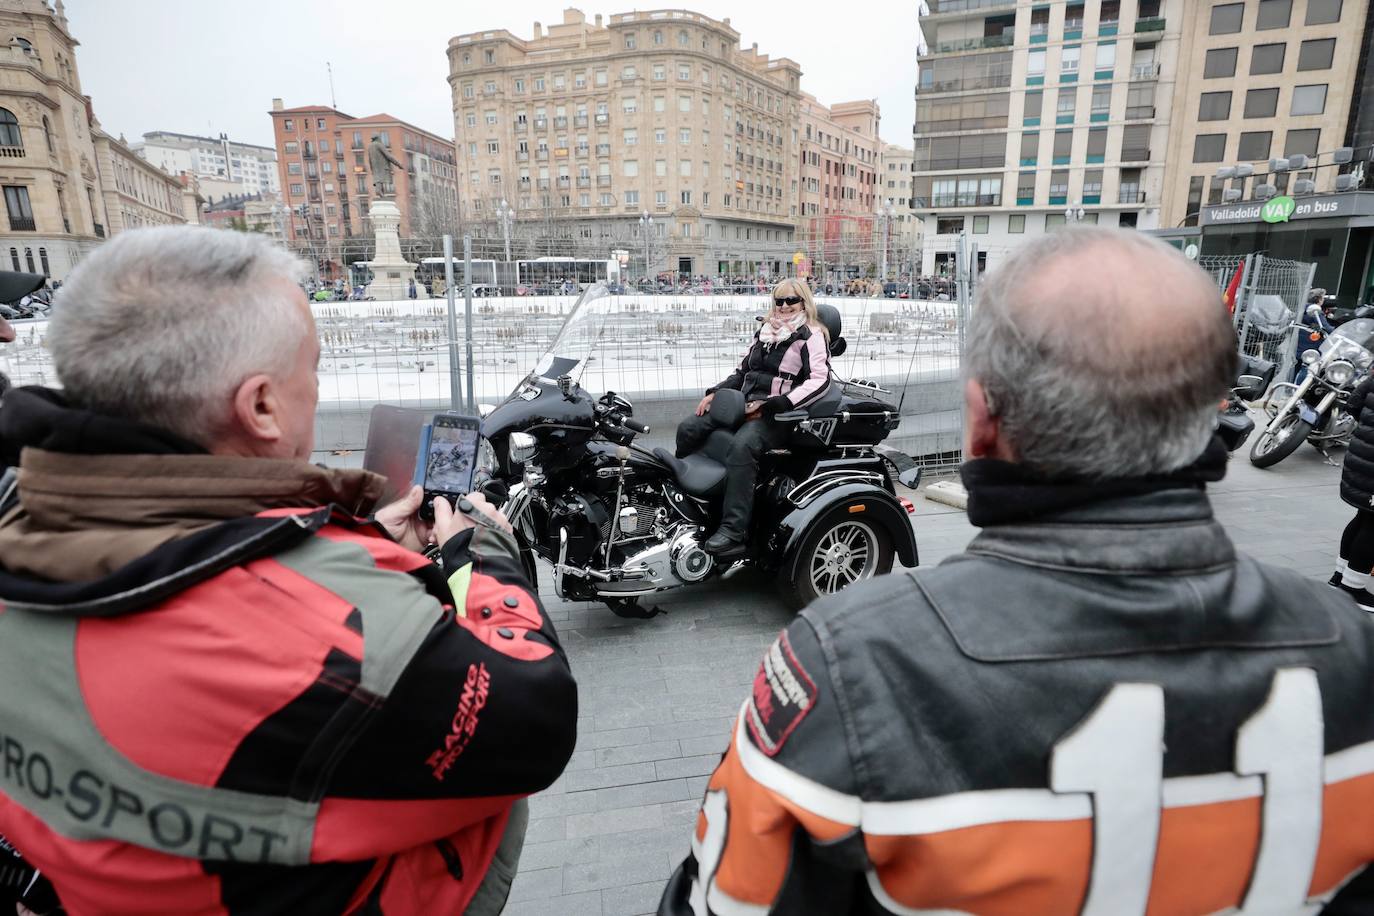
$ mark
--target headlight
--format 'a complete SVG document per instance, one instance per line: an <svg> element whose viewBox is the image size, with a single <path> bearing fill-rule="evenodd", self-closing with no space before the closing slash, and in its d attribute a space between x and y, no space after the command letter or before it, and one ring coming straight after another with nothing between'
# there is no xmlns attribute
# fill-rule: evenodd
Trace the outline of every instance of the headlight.
<svg viewBox="0 0 1374 916"><path fill-rule="evenodd" d="M521 432L510 433L508 453L509 461L512 467L522 465L534 456L537 444L536 440L532 435Z"/></svg>
<svg viewBox="0 0 1374 916"><path fill-rule="evenodd" d="M479 442L477 461L477 471L492 475L497 471L497 458L494 448L488 439L482 437Z"/></svg>
<svg viewBox="0 0 1374 916"><path fill-rule="evenodd" d="M1326 366L1324 373L1325 380L1332 385L1339 387L1344 387L1352 381L1355 375L1355 368L1351 363L1344 360L1335 360Z"/></svg>
<svg viewBox="0 0 1374 916"><path fill-rule="evenodd" d="M1301 358L1303 363L1309 366L1318 361L1322 354L1316 349L1309 349L1304 351Z"/></svg>

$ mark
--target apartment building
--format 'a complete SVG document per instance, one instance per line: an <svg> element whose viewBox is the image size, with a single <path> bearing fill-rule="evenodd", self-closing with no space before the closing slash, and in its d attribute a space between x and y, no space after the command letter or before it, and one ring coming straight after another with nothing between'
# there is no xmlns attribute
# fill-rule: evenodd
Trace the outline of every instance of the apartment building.
<svg viewBox="0 0 1374 916"><path fill-rule="evenodd" d="M170 174L193 173L204 185L208 182L222 182L232 184L235 195L277 194L280 188L275 149L231 140L223 133L215 138L164 131L143 133L142 141L130 144L134 152Z"/></svg>
<svg viewBox="0 0 1374 916"><path fill-rule="evenodd" d="M962 231L979 247L979 268L989 267L1028 237L1073 221L1148 229L1160 225L1167 143L1183 19L1185 0L922 0L911 206L924 223L924 274L943 274L952 269L956 240Z"/></svg>
<svg viewBox="0 0 1374 916"><path fill-rule="evenodd" d="M923 221L910 211L909 204L912 192L914 153L910 147L884 143L880 152L878 179L880 202L877 210L883 247L886 252L890 276L920 270Z"/></svg>
<svg viewBox="0 0 1374 916"><path fill-rule="evenodd" d="M404 239L424 239L430 249L444 233L459 233L457 170L453 142L384 113L360 119L326 106L285 107L280 99L274 99L271 112L283 203L287 210L285 229L288 241L310 249L328 276L335 276L354 260L364 259L372 231L366 217L374 193L366 148L375 134L403 167L392 169L396 203L401 212L400 236Z"/></svg>
<svg viewBox="0 0 1374 916"><path fill-rule="evenodd" d="M196 221L197 211L194 183L166 174L137 159L122 142L105 134L96 118L91 98L83 88L76 63L77 40L72 36L61 0L51 7L42 0L12 0L0 6L0 188L3 192L7 220L0 227L0 262L4 267L64 279L84 255L112 234L142 225Z"/></svg>
<svg viewBox="0 0 1374 916"><path fill-rule="evenodd" d="M1237 200L1251 200L1256 186L1268 184L1284 196L1301 180L1314 181L1316 193L1332 191L1337 173L1331 153L1349 142L1355 119L1354 98L1361 84L1370 80L1368 69L1360 71L1370 0L1248 0L1186 4L1180 15L1183 36L1174 105L1174 129L1168 143L1162 226L1197 226L1203 207L1224 203L1228 189ZM1229 179L1217 177L1218 168L1245 164L1253 174ZM1297 155L1308 156L1308 167L1289 170L1287 158Z"/></svg>
<svg viewBox="0 0 1374 916"><path fill-rule="evenodd" d="M840 264L840 275L857 276L880 259L876 246L876 217L879 201L878 179L881 142L878 135L881 111L874 100L841 103L828 107L803 92L800 103L800 127L797 178L800 184L796 217L799 249L811 256L818 277L828 277L836 272L827 265Z"/></svg>
<svg viewBox="0 0 1374 916"><path fill-rule="evenodd" d="M796 247L794 220L798 206L800 68L794 61L740 48L740 37L729 22L682 10L635 11L587 20L579 10L567 9L558 25L534 25L531 39L498 29L455 36L448 45L462 215L477 234L501 237L496 214L502 200L514 210L513 248L534 238L557 238L562 248L597 257L619 247L632 253L632 274L782 273Z"/></svg>

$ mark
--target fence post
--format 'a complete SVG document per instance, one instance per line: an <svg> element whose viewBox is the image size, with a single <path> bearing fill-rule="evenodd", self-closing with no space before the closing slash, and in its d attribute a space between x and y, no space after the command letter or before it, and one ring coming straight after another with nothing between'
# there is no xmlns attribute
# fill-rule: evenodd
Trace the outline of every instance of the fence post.
<svg viewBox="0 0 1374 916"><path fill-rule="evenodd" d="M1241 315L1241 304L1244 303L1244 313L1240 320L1239 344L1241 353L1245 354L1249 336L1251 312L1258 278L1263 265L1263 255L1252 254L1247 256L1237 298L1237 315Z"/></svg>
<svg viewBox="0 0 1374 916"><path fill-rule="evenodd" d="M443 249L445 265L447 312L447 325L449 358L450 392L450 409L457 410L461 408L462 403L461 382L456 334L456 309L454 285L453 256L453 237L446 233L443 237Z"/></svg>
<svg viewBox="0 0 1374 916"><path fill-rule="evenodd" d="M473 353L472 282L472 240L470 234L465 233L464 240L465 274L466 279L465 296L465 321L467 388L469 413L476 413L475 401Z"/></svg>

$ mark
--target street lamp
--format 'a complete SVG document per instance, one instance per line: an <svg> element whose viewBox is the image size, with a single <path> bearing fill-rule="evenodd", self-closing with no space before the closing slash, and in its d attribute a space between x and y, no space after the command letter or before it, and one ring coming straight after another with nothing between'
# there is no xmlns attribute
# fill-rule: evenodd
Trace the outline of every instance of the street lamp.
<svg viewBox="0 0 1374 916"><path fill-rule="evenodd" d="M511 258L510 253L510 230L515 211L503 197L498 205L496 211L497 216L500 221L503 234L505 261L509 264Z"/></svg>
<svg viewBox="0 0 1374 916"><path fill-rule="evenodd" d="M645 278L648 282L650 269L649 254L649 234L654 221L649 212L645 209L640 217L639 222L644 240L644 250Z"/></svg>
<svg viewBox="0 0 1374 916"><path fill-rule="evenodd" d="M884 217L884 234L880 278L880 282L886 282L887 278L889 250L890 246L890 225L895 212L893 205L889 202L883 205L880 212Z"/></svg>
<svg viewBox="0 0 1374 916"><path fill-rule="evenodd" d="M1076 207L1071 206L1065 210L1065 219L1067 223L1075 223L1082 222L1086 216L1086 212L1082 206Z"/></svg>

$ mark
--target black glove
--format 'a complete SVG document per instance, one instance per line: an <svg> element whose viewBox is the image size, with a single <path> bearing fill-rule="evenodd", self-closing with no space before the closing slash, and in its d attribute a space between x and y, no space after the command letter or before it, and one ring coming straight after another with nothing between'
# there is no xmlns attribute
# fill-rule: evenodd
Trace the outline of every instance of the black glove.
<svg viewBox="0 0 1374 916"><path fill-rule="evenodd" d="M770 419L778 414L792 410L793 406L787 397L782 395L778 395L765 400L761 406L760 410L763 417Z"/></svg>

